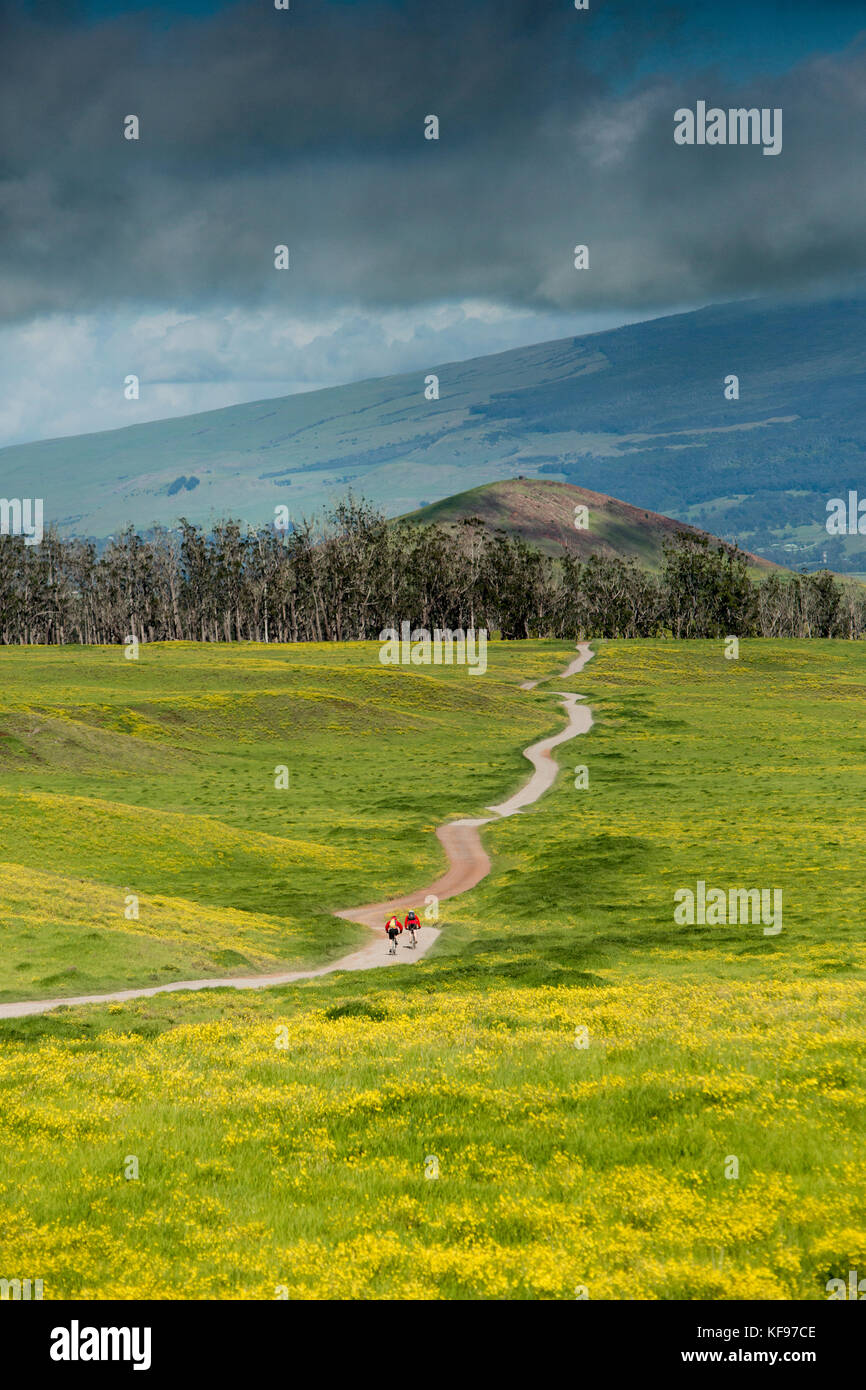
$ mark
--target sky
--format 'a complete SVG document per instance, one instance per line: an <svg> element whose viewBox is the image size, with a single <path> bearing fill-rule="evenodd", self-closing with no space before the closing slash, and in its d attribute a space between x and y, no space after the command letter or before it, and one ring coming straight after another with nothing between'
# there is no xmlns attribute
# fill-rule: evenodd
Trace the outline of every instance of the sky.
<svg viewBox="0 0 866 1390"><path fill-rule="evenodd" d="M438 364L717 302L763 294L818 293L866 270L866 0L729 0L724 4L591 0L588 12L562 0L297 0L285 12L266 0L118 4L103 0L0 1L0 444L97 430ZM673 142L674 111L697 103L783 109L783 149L773 158L754 147L682 147ZM574 245L589 245L589 270L573 267ZM138 115L140 139L124 140L124 118ZM289 246L289 270L274 269L274 247ZM439 117L439 140L424 139L425 117ZM139 399L125 399L124 379L139 376Z"/></svg>

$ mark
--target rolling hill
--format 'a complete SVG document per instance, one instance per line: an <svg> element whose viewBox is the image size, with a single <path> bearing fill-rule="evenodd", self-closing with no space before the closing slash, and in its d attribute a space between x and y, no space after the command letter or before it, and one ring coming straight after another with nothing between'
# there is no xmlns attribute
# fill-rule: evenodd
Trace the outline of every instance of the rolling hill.
<svg viewBox="0 0 866 1390"><path fill-rule="evenodd" d="M553 557L567 550L583 559L593 554L636 560L650 569L657 568L661 562L664 542L679 531L698 531L687 524L575 485L544 479L515 478L484 485L436 502L407 515L404 520L418 524L436 524L452 527L477 516L490 530L500 529L519 537ZM586 530L575 527L575 507L583 505L589 512ZM754 567L765 570L773 567L769 562L753 556Z"/></svg>
<svg viewBox="0 0 866 1390"><path fill-rule="evenodd" d="M862 487L866 472L866 289L860 282L847 294L815 301L758 299L710 308L415 372L98 433L0 449L0 496L43 496L46 518L68 534L105 536L130 520L140 529L186 516L203 524L227 514L264 524L281 504L297 519L354 489L396 516L457 493L517 474L567 481L706 528L780 561L827 561L834 569L866 569L866 537L826 535L826 501ZM739 400L726 400L723 383L731 373L739 377ZM425 398L425 376L438 377L439 399Z"/></svg>

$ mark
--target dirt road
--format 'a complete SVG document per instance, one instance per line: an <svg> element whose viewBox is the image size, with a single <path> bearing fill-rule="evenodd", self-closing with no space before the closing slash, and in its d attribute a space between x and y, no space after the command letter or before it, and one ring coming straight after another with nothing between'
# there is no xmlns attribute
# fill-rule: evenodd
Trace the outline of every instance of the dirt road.
<svg viewBox="0 0 866 1390"><path fill-rule="evenodd" d="M425 911L434 898L437 904L470 890L490 872L491 863L480 838L479 827L514 814L539 799L555 781L559 768L552 755L552 748L589 730L592 723L591 709L578 703L583 697L571 692L558 691L569 720L563 730L524 749L524 755L535 768L527 784L498 806L490 807L491 815L483 818L448 821L435 830L448 858L448 869L434 883L395 899L342 910L334 915L366 925L376 933L374 939L353 953L316 969L219 979L208 978L100 994L0 1004L0 1017L17 1017L42 1013L64 1006L125 1001L163 993L229 987L240 989L272 987L341 971L355 971L413 962L427 953L439 935L439 929L425 921ZM390 956L382 928L387 915L414 907L424 923L415 950L409 947L404 934L399 943L397 956ZM559 677L551 678L561 682L580 672L593 654L587 644L579 644L578 655ZM525 682L521 689L534 689L540 681Z"/></svg>

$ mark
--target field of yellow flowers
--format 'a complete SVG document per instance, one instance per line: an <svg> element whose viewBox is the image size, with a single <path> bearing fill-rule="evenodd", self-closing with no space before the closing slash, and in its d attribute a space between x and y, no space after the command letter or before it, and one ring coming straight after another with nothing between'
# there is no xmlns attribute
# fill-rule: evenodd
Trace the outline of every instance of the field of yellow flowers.
<svg viewBox="0 0 866 1390"><path fill-rule="evenodd" d="M330 977L270 991L181 994L0 1022L0 1275L45 1279L45 1298L825 1299L827 1280L866 1268L862 1191L866 1179L864 949L858 899L866 745L856 732L866 711L866 654L853 644L742 642L739 662L725 662L722 643L606 643L574 684L595 708L594 730L559 750L562 775L537 807L485 830L494 872L467 897L444 904L437 950L412 968ZM553 694L466 694L451 673L455 693L433 716L454 752L434 790L437 813L477 813L520 780L519 744L558 723ZM676 926L672 893L698 881L782 888L785 928L768 937L758 925ZM361 811L353 836L345 807L365 773L335 768L332 799L339 851L354 859L355 884L370 882ZM493 669L502 686L565 664L561 645L510 646ZM393 861L423 873L436 859L413 797ZM458 736L462 701L484 699L497 730L484 749ZM370 733L360 749L390 747L389 772L418 791L402 738ZM343 699L356 676L375 688L374 652L339 650ZM371 814L370 843L388 844L386 798ZM328 846L325 817L305 826L309 844ZM302 922L305 908L287 887L284 908ZM212 903L244 915L221 894L215 868ZM300 740L328 742L312 717ZM471 776L496 741L498 762ZM326 890L353 895L330 869ZM377 722L396 729L384 695Z"/></svg>

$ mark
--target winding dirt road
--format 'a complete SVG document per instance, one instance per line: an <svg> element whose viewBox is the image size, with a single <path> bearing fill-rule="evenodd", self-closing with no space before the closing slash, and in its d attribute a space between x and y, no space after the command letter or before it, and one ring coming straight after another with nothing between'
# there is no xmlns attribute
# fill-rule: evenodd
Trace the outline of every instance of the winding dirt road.
<svg viewBox="0 0 866 1390"><path fill-rule="evenodd" d="M59 1007L125 1001L163 993L229 987L239 989L272 987L341 971L355 971L413 962L427 953L439 935L439 929L424 923L416 949L411 949L403 937L396 956L389 956L382 925L389 914L414 907L424 922L424 910L432 897L440 902L469 891L490 872L490 860L482 844L479 827L514 814L537 800L553 785L559 769L551 751L560 744L588 731L592 724L591 709L578 703L583 697L571 692L557 691L568 717L565 729L524 749L524 754L535 770L526 785L504 802L490 808L490 817L449 821L435 831L449 861L445 873L432 884L395 899L342 910L333 915L369 926L376 934L373 941L353 953L316 969L220 979L208 978L92 995L0 1004L0 1017L17 1017L48 1012ZM578 644L578 655L556 679L564 680L581 671L593 654L587 643ZM534 689L541 681L526 681L520 689Z"/></svg>

